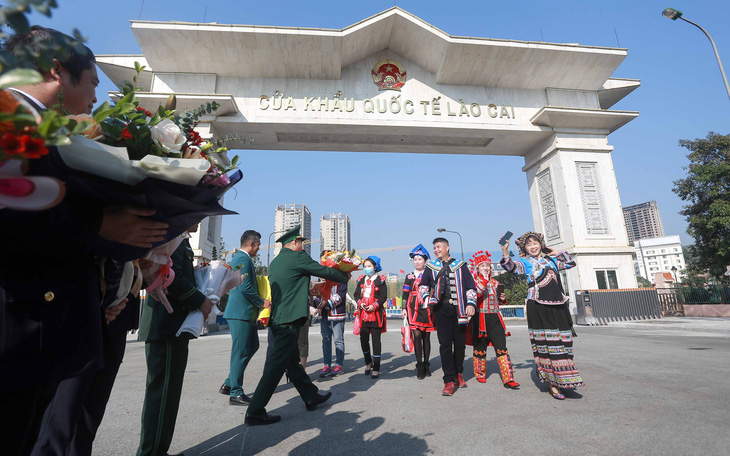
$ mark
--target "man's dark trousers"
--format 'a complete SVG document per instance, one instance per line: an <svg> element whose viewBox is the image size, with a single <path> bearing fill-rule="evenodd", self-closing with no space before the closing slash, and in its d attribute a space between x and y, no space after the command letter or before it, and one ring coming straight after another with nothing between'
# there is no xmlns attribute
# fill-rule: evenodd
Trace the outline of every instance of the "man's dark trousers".
<svg viewBox="0 0 730 456"><path fill-rule="evenodd" d="M232 343L230 362L230 371L229 376L225 383L231 388L230 397L236 397L244 394L243 387L243 379L245 371L251 359L259 348L259 342L256 323L255 321L227 319L230 328Z"/></svg>
<svg viewBox="0 0 730 456"><path fill-rule="evenodd" d="M177 338L167 341L149 341L145 343L145 351L148 373L146 391L142 415L142 426L138 456L155 456L166 453L171 444L181 396L184 374L188 357L188 339Z"/></svg>
<svg viewBox="0 0 730 456"><path fill-rule="evenodd" d="M295 322L290 324L271 326L274 337L274 343L273 354L266 365L261 379L255 391L251 402L248 407L248 413L252 415L258 415L266 413L265 409L285 371L302 398L306 402L313 399L319 390L312 382L301 365L298 346L298 340L302 322Z"/></svg>
<svg viewBox="0 0 730 456"><path fill-rule="evenodd" d="M434 309L434 321L436 327L443 373L443 379L445 383L456 381L456 375L463 373L463 364L465 356L466 340L466 332L467 324L458 324L458 319L457 306L451 304L447 302L440 302Z"/></svg>

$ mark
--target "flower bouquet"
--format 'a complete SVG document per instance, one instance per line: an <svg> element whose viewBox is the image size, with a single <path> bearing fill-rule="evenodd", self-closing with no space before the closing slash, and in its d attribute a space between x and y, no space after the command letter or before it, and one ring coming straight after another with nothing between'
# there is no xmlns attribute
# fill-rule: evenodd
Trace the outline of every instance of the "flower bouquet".
<svg viewBox="0 0 730 456"><path fill-rule="evenodd" d="M217 260L208 264L200 265L194 269L194 274L196 286L214 305L212 311L214 315L218 315L222 312L217 307L221 297L228 293L232 289L241 284L242 280L240 270L235 270L223 261ZM177 332L175 336L179 337L183 332L191 334L193 338L199 337L204 325L204 317L200 309L190 312Z"/></svg>
<svg viewBox="0 0 730 456"><path fill-rule="evenodd" d="M147 293L163 305L169 314L173 313L172 307L167 298L166 291L167 287L171 284L175 277L175 273L172 267L173 262L170 255L177 249L184 239L189 238L189 234L185 233L164 244L154 248L143 258L139 260L139 265L145 289Z"/></svg>
<svg viewBox="0 0 730 456"><path fill-rule="evenodd" d="M268 276L257 277L257 284L258 292L262 299L271 301L271 288ZM269 324L271 313L271 308L262 308L257 318L257 323L261 325L261 327L267 327Z"/></svg>
<svg viewBox="0 0 730 456"><path fill-rule="evenodd" d="M166 222L169 226L165 240L152 245L157 247L170 241L207 216L236 214L218 205L219 198L242 178L241 171L226 174L235 168L238 156L233 158L230 167L223 166L220 157L227 149L220 140L204 141L194 129L199 117L217 110L217 103L208 103L191 112L175 114L175 96L171 96L166 104L153 113L140 107L132 84L127 84L123 90L124 96L113 106L105 103L94 111L93 116L75 116L72 120L84 125L83 135L71 138L69 145L59 147L57 156L51 156L56 169L60 169L67 186L102 204L142 206L155 209L156 213L149 218ZM144 257L149 250L98 239L95 246L96 255L127 261ZM138 73L144 68L137 65Z"/></svg>
<svg viewBox="0 0 730 456"><path fill-rule="evenodd" d="M320 259L321 264L347 273L357 270L363 261L361 257L357 256L354 249L350 251L325 251ZM325 280L326 281L315 284L313 288L323 300L328 301L330 299L332 287L336 286L336 282Z"/></svg>
<svg viewBox="0 0 730 456"><path fill-rule="evenodd" d="M29 162L48 155L50 146L70 143L69 135L78 134L86 128L86 124L72 119L68 119L56 111L51 110L38 113L33 106L7 88L14 85L29 84L40 82L41 76L32 70L16 69L0 76L0 209L6 208L25 211L35 211L48 209L60 203L65 195L65 187L61 180L45 176L26 176Z"/></svg>

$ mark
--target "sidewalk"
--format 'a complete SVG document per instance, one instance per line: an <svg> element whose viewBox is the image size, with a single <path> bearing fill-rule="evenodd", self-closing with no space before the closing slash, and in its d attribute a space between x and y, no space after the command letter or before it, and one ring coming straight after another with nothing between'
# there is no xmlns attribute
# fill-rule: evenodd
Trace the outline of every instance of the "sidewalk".
<svg viewBox="0 0 730 456"><path fill-rule="evenodd" d="M659 319L652 319L632 321L611 322L606 326L618 328L625 328L634 329L641 328L664 329L705 332L730 333L730 318L714 317L666 317Z"/></svg>

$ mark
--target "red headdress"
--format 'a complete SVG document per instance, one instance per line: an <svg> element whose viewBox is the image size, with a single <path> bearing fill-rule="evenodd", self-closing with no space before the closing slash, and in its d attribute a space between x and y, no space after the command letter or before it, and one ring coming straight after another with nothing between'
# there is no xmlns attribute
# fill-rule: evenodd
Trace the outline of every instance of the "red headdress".
<svg viewBox="0 0 730 456"><path fill-rule="evenodd" d="M486 262L491 264L491 256L488 251L479 251L474 254L470 260L470 268L473 274L477 276L477 269L480 264Z"/></svg>

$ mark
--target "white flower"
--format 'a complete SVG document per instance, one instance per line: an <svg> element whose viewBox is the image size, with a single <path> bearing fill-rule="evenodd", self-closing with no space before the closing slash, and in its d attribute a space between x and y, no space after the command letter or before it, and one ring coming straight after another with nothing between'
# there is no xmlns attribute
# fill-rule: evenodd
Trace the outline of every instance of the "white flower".
<svg viewBox="0 0 730 456"><path fill-rule="evenodd" d="M173 153L179 153L181 148L186 143L186 138L182 131L175 123L168 119L164 119L156 125L150 128L152 139L164 149L165 151Z"/></svg>

